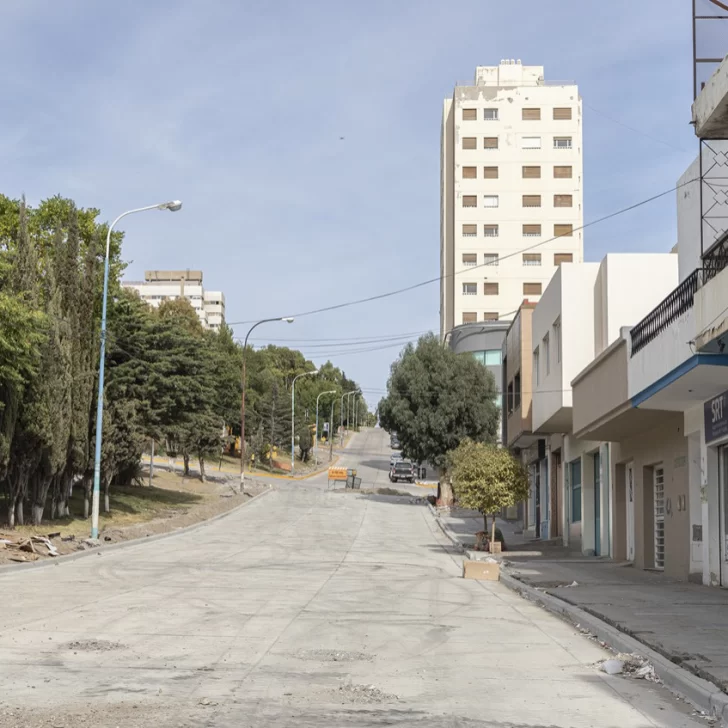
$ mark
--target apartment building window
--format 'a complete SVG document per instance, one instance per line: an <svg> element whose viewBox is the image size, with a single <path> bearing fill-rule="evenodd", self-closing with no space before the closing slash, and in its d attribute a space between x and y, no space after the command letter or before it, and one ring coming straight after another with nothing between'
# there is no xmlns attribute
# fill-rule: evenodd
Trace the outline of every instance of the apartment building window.
<svg viewBox="0 0 728 728"><path fill-rule="evenodd" d="M462 260L463 266L477 266L477 254L473 253L463 253L462 256Z"/></svg>
<svg viewBox="0 0 728 728"><path fill-rule="evenodd" d="M522 229L522 233L524 237L536 237L541 236L541 224L523 224Z"/></svg>
<svg viewBox="0 0 728 728"><path fill-rule="evenodd" d="M498 149L498 137L484 137L484 149Z"/></svg>
<svg viewBox="0 0 728 728"><path fill-rule="evenodd" d="M462 168L462 175L463 179L477 179L477 167L473 166L467 166Z"/></svg>
<svg viewBox="0 0 728 728"><path fill-rule="evenodd" d="M523 282L523 295L542 295L542 282Z"/></svg>
<svg viewBox="0 0 728 728"><path fill-rule="evenodd" d="M477 207L477 195L465 195L462 199L464 208L473 207L471 208Z"/></svg>
<svg viewBox="0 0 728 728"><path fill-rule="evenodd" d="M572 120L572 107L555 107L553 110L553 120Z"/></svg>
<svg viewBox="0 0 728 728"><path fill-rule="evenodd" d="M473 150L477 149L477 141L476 137L463 137L462 142L462 150Z"/></svg>
<svg viewBox="0 0 728 728"><path fill-rule="evenodd" d="M483 321L497 321L499 318L499 314L496 312L485 312L483 315Z"/></svg>
<svg viewBox="0 0 728 728"><path fill-rule="evenodd" d="M488 296L491 295L499 295L499 282L492 282L486 281L484 284L484 295Z"/></svg>
<svg viewBox="0 0 728 728"><path fill-rule="evenodd" d="M477 121L477 109L473 108L462 108L462 119L465 121Z"/></svg>
<svg viewBox="0 0 728 728"><path fill-rule="evenodd" d="M474 323L478 322L477 321L477 313L473 312L463 312L462 317L462 324Z"/></svg>
<svg viewBox="0 0 728 728"><path fill-rule="evenodd" d="M554 265L557 266L561 265L563 263L569 263L573 262L573 253L555 253L554 256Z"/></svg>
<svg viewBox="0 0 728 728"><path fill-rule="evenodd" d="M572 137L554 137L554 149L572 149Z"/></svg>
<svg viewBox="0 0 728 728"><path fill-rule="evenodd" d="M570 499L571 503L571 522L576 523L580 522L582 517L582 502L581 493L582 489L581 468L581 459L576 459L569 464L571 487Z"/></svg>
<svg viewBox="0 0 728 728"><path fill-rule="evenodd" d="M499 253L484 253L484 264L486 265L499 266Z"/></svg>
<svg viewBox="0 0 728 728"><path fill-rule="evenodd" d="M545 372L547 376L550 374L550 338L548 332L543 339L542 344L542 348L545 365Z"/></svg>
<svg viewBox="0 0 728 728"><path fill-rule="evenodd" d="M559 179L571 179L573 175L572 166L568 165L557 165L553 167L554 173L554 178Z"/></svg>
<svg viewBox="0 0 728 728"><path fill-rule="evenodd" d="M561 320L559 316L553 324L554 338L555 350L556 362L559 363L561 362Z"/></svg>
<svg viewBox="0 0 728 728"><path fill-rule="evenodd" d="M513 402L514 409L518 409L521 404L521 375L519 370L515 375L514 382L514 404Z"/></svg>
<svg viewBox="0 0 728 728"><path fill-rule="evenodd" d="M483 168L483 175L484 179L497 179L499 176L499 171L497 166L487 166Z"/></svg>
<svg viewBox="0 0 728 728"><path fill-rule="evenodd" d="M484 108L484 120L489 121L497 121L499 117L497 108Z"/></svg>
<svg viewBox="0 0 728 728"><path fill-rule="evenodd" d="M522 108L522 120L541 120L541 108Z"/></svg>
<svg viewBox="0 0 728 728"><path fill-rule="evenodd" d="M522 261L524 266L541 266L541 253L524 253L522 256Z"/></svg>
<svg viewBox="0 0 728 728"><path fill-rule="evenodd" d="M499 195L483 195L483 206L487 208L495 208L499 207Z"/></svg>
<svg viewBox="0 0 728 728"><path fill-rule="evenodd" d="M510 382L507 387L507 412L510 416L515 409L514 400L514 382Z"/></svg>
<svg viewBox="0 0 728 728"><path fill-rule="evenodd" d="M533 353L533 373L537 387L539 385L541 380L540 375L539 348L537 347Z"/></svg>
<svg viewBox="0 0 728 728"><path fill-rule="evenodd" d="M462 283L462 289L463 295L477 295L477 283L468 283Z"/></svg>
<svg viewBox="0 0 728 728"><path fill-rule="evenodd" d="M522 178L527 179L537 179L541 178L541 166L522 166Z"/></svg>
<svg viewBox="0 0 728 728"><path fill-rule="evenodd" d="M470 223L472 224L462 224L462 233L463 237L477 237L477 224Z"/></svg>
<svg viewBox="0 0 728 728"><path fill-rule="evenodd" d="M522 195L522 207L541 207L541 195Z"/></svg>
<svg viewBox="0 0 728 728"><path fill-rule="evenodd" d="M573 224L554 224L554 236L559 237L569 237L573 236Z"/></svg>
<svg viewBox="0 0 728 728"><path fill-rule="evenodd" d="M554 197L554 207L569 208L573 207L573 196L570 194L555 194Z"/></svg>
<svg viewBox="0 0 728 728"><path fill-rule="evenodd" d="M499 237L499 225L490 224L488 225L484 225L484 237Z"/></svg>
<svg viewBox="0 0 728 728"><path fill-rule="evenodd" d="M526 136L521 138L521 149L541 149L541 136Z"/></svg>

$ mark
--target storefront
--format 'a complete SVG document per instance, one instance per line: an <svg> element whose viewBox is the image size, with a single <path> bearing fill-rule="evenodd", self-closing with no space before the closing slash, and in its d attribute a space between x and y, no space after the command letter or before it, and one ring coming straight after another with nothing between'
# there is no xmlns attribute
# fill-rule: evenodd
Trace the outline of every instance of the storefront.
<svg viewBox="0 0 728 728"><path fill-rule="evenodd" d="M728 586L728 390L704 403L704 420L705 442L708 452L708 468L712 464L717 465L718 539L718 558L720 566L720 585L724 587Z"/></svg>

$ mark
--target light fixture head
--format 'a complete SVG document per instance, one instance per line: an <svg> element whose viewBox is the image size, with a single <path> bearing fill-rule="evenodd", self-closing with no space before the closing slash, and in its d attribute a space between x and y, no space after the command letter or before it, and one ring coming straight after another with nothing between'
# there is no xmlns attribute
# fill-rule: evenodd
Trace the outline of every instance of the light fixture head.
<svg viewBox="0 0 728 728"><path fill-rule="evenodd" d="M295 320L294 319L293 317L285 317L280 320L287 322L287 323L291 323Z"/></svg>
<svg viewBox="0 0 728 728"><path fill-rule="evenodd" d="M160 204L157 209L164 210L168 210L174 212L179 211L182 207L182 201L178 200L173 200L168 202Z"/></svg>

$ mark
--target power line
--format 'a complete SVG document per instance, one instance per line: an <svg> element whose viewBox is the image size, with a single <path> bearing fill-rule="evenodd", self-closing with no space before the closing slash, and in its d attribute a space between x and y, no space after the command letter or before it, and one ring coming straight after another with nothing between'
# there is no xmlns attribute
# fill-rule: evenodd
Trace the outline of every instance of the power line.
<svg viewBox="0 0 728 728"><path fill-rule="evenodd" d="M299 318L380 300L405 293L463 273L469 273L475 269L495 265L489 262L473 266L441 276L434 277L402 288L356 300L337 304L307 311L288 314L288 316ZM546 244L565 237L570 237L574 232L578 232L641 207L676 191L680 188L699 180L694 178L639 202L621 209L573 229L567 234L558 235L501 257L497 262L517 256ZM246 321L228 322L229 326L255 323L255 319Z"/></svg>
<svg viewBox="0 0 728 728"><path fill-rule="evenodd" d="M615 124L621 126L638 134L666 146L678 151L689 153L686 149L677 146L652 135L637 128L633 127L618 120L582 101L583 105Z"/></svg>
<svg viewBox="0 0 728 728"><path fill-rule="evenodd" d="M288 343L322 342L355 342L360 341L364 342L368 339L373 338L380 340L400 338L410 336L418 336L426 333L430 330L422 330L424 331L405 332L394 334L386 334L376 337L355 337L333 338L277 338L268 339L264 337L251 337L248 341L290 342ZM237 338L235 340L243 340Z"/></svg>

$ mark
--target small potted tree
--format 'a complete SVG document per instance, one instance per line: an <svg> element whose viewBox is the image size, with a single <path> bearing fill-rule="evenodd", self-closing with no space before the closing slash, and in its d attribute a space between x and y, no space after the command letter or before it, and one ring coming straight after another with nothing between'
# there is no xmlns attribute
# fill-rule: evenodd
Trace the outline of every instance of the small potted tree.
<svg viewBox="0 0 728 728"><path fill-rule="evenodd" d="M449 453L449 469L456 497L461 506L480 512L483 516L486 535L488 531L488 513L491 516L490 552L500 552L500 543L496 539L496 515L502 508L514 505L528 498L529 488L528 478L525 468L508 450L488 444L464 440L457 448Z"/></svg>

